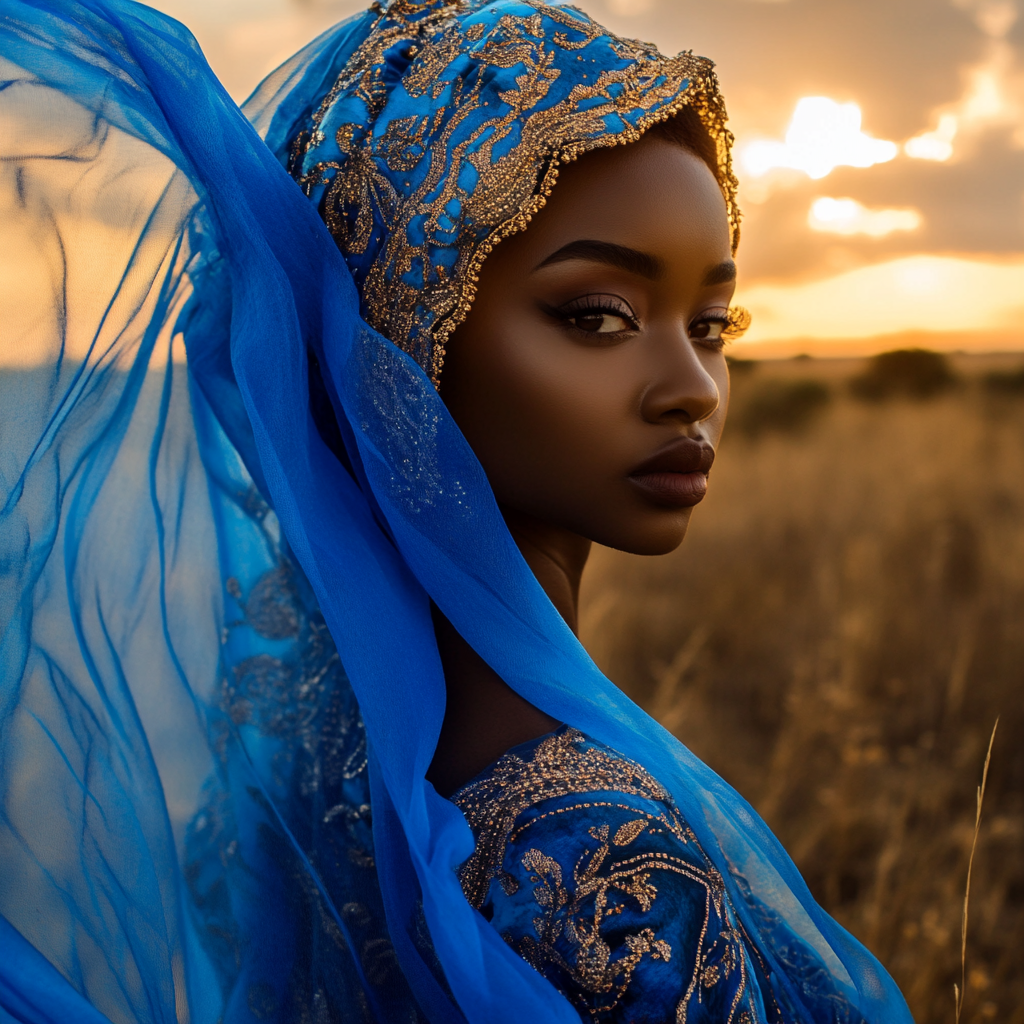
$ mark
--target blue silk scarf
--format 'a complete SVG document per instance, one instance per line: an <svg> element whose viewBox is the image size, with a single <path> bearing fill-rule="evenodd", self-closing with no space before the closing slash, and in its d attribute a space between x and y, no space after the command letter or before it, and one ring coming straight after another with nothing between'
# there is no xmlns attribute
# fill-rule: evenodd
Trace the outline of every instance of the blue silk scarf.
<svg viewBox="0 0 1024 1024"><path fill-rule="evenodd" d="M507 0L487 4L387 3L330 30L272 75L240 113L180 24L127 0L7 0L0 15L0 299L3 327L0 411L0 1018L29 1022L467 1021L482 1024L578 1021L576 1011L466 903L454 869L473 852L465 818L424 781L443 717L444 685L430 618L431 598L488 663L530 702L640 763L669 790L723 878L787 1020L909 1022L907 1007L879 963L817 906L788 856L748 804L602 676L550 603L510 539L481 468L435 392L446 339L468 306L478 265L501 236L524 227L567 158L630 139L686 102L695 104L719 144L720 180L736 224L724 121L707 63L614 38L574 9Z"/></svg>

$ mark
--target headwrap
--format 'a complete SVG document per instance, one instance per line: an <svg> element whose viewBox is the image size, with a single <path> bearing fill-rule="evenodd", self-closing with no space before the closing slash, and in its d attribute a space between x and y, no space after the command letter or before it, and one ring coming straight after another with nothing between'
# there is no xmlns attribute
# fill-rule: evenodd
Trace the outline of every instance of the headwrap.
<svg viewBox="0 0 1024 1024"><path fill-rule="evenodd" d="M518 0L457 4L393 2L331 29L267 79L240 113L180 24L128 0L8 0L0 16L0 233L3 341L0 398L0 1007L20 1022L219 1022L352 1020L489 1024L579 1021L570 1004L465 901L455 871L474 849L466 819L424 780L441 726L446 692L431 621L431 599L503 680L536 706L637 761L668 789L721 875L785 1020L910 1022L903 999L876 960L817 906L788 856L746 802L603 677L551 604L511 540L482 469L434 389L446 339L470 304L478 266L499 238L523 227L553 185L558 163L600 146L627 141L691 102L719 148L719 181L737 228L724 115L708 62L615 38L575 9Z"/></svg>
<svg viewBox="0 0 1024 1024"><path fill-rule="evenodd" d="M649 126L690 105L696 110L715 145L735 250L739 220L725 109L710 61L687 52L668 59L649 44L614 37L575 8L520 4L449 4L400 0L384 4L376 21L292 144L290 169L317 206L347 262L360 293L363 316L371 326L411 355L436 379L441 370L446 339L469 310L481 264L498 240L525 228L552 190L560 165L592 150L636 140Z"/></svg>

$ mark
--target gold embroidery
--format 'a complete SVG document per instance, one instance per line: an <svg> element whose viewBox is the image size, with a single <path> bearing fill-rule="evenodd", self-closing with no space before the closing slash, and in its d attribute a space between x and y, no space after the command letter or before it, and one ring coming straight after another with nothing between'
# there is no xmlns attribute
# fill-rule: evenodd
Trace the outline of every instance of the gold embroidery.
<svg viewBox="0 0 1024 1024"><path fill-rule="evenodd" d="M326 185L322 208L326 224L346 256L361 256L378 244L360 288L369 324L417 360L438 383L448 337L466 316L474 298L480 268L496 243L525 228L554 188L560 166L591 150L635 141L654 124L691 105L717 145L719 183L726 199L734 251L739 238L739 217L725 109L711 62L688 52L665 58L651 44L611 37L610 46L627 67L584 74L565 99L543 106L552 84L562 72L555 65L555 50L580 51L606 31L574 8L524 0L536 13L502 16L489 28L478 22L463 29L458 17L472 9L468 3L437 4L437 0L403 0L380 6L378 19L313 116L313 125L294 140L289 169L307 193ZM362 125L343 124L335 134L343 158L302 166L309 151L324 142L322 123L339 95L356 95L367 105L367 125L375 125L389 99L384 57L400 52L410 61L401 82L408 96L442 104L431 116L395 118L377 138ZM489 95L487 68L506 69L522 65L514 88ZM380 166L399 176L427 159L430 165L420 181L391 181ZM639 113L634 123L610 131L606 118ZM443 74L458 60L476 65L478 73ZM455 136L471 116L476 123L467 137L456 143ZM383 224L383 237L373 242L374 209ZM500 151L516 130L519 138L508 152ZM548 36L546 22L560 27Z"/></svg>
<svg viewBox="0 0 1024 1024"><path fill-rule="evenodd" d="M624 846L629 844L639 836L644 830L648 823L647 819L641 818L629 823L622 825L617 831L613 841L618 846Z"/></svg>
<svg viewBox="0 0 1024 1024"><path fill-rule="evenodd" d="M599 874L609 851L607 824L592 831L602 844L583 866L574 870L574 884L571 890L563 884L561 868L557 861L534 849L525 854L523 861L535 886L534 897L544 913L533 922L537 937L525 936L516 948L524 958L541 973L553 962L573 978L585 993L607 997L589 1008L593 1015L613 1010L629 986L635 969L645 956L670 962L673 952L669 943L657 938L653 930L648 927L624 937L625 955L612 959L612 950L600 934L604 920L621 912L621 904L609 905L609 895L616 890L636 899L644 911L650 910L657 891L649 882L649 873L616 864L608 875ZM560 955L555 945L563 936L576 951L571 961ZM592 896L594 910L588 915L584 907Z"/></svg>
<svg viewBox="0 0 1024 1024"><path fill-rule="evenodd" d="M513 754L505 754L486 777L463 788L452 799L464 813L477 839L476 849L460 870L460 880L468 901L478 909L482 906L491 882L499 871L517 819L524 810L546 800L574 793L620 792L662 802L668 795L664 788L639 765L592 747L582 749L583 734L568 728L553 734L539 744L531 760L525 762ZM687 830L684 841L693 841L692 833Z"/></svg>
<svg viewBox="0 0 1024 1024"><path fill-rule="evenodd" d="M727 925L728 913L723 879L702 853L694 835L674 809L664 788L638 764L591 744L576 730L564 729L540 742L529 761L508 753L482 778L455 794L453 800L464 812L477 840L475 853L461 867L459 877L468 900L479 909L485 904L492 881L497 878L506 896L518 890L518 884L503 867L510 843L528 838L531 828L550 817L584 811L592 821L594 811L607 808L633 816L613 832L607 823L592 826L588 833L597 845L582 856L567 880L557 859L537 848L528 848L522 858L539 912L532 922L535 935L503 936L537 971L548 976L552 966L571 978L580 991L567 993L581 1011L596 1020L615 1009L629 988L636 968L646 957L667 962L673 959L673 948L649 926L623 936L614 950L602 934L602 927L629 908L619 896L628 897L645 914L657 901L659 880L672 874L685 876L705 889L705 909L699 937L688 966L680 965L680 986L690 981L676 1008L676 1021L685 1024L688 1004L740 970L729 1022L749 987L739 932ZM667 832L697 853L697 862L639 844L639 852L631 854L641 836ZM594 799L603 792L629 794L660 803L657 815L613 800ZM547 801L571 795L581 797L576 803L528 815L523 813ZM708 936L712 915L726 926Z"/></svg>

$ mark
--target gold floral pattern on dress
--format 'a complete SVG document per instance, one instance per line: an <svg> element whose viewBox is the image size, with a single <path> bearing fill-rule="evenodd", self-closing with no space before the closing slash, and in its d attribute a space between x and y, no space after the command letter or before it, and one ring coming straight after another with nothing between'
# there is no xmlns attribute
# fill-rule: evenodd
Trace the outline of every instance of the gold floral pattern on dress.
<svg viewBox="0 0 1024 1024"><path fill-rule="evenodd" d="M599 749L581 747L582 733L569 729L559 731L542 741L529 761L524 761L511 752L503 756L486 776L465 786L453 799L464 813L477 839L476 850L460 869L460 881L469 902L479 909L492 881L500 869L508 843L523 811L547 799L575 793L619 792L643 796L659 802L668 798L667 791L640 766L623 758L614 757Z"/></svg>
<svg viewBox="0 0 1024 1024"><path fill-rule="evenodd" d="M685 1024L696 1008L706 1012L713 1003L716 1024L739 1024L739 1013L746 1013L749 1024L762 1020L752 996L750 959L722 880L663 787L640 766L567 727L537 743L529 757L513 750L452 798L465 814L477 841L475 853L461 866L459 876L468 901L489 916L506 941L532 966L559 987L585 1019L606 1022L630 1019L637 999L662 1000L665 1020ZM654 995L650 973L641 981L637 976L654 963L667 967L656 980L662 991ZM643 1003L643 1019L654 1019L649 1004Z"/></svg>
<svg viewBox="0 0 1024 1024"><path fill-rule="evenodd" d="M483 260L501 239L524 229L549 196L561 165L591 150L633 141L651 126L689 105L697 112L716 147L719 183L725 196L735 249L740 224L726 113L711 62L688 52L667 58L650 44L612 36L578 9L524 0L497 16L475 0L455 3L401 1L376 5L377 19L293 144L289 170L308 194L317 198L326 223L353 270L369 324L419 361L437 383L448 337L470 310Z"/></svg>

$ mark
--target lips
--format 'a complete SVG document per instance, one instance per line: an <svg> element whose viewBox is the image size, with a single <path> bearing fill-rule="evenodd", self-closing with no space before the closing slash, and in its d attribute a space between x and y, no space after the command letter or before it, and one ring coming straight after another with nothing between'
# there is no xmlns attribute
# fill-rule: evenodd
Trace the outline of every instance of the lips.
<svg viewBox="0 0 1024 1024"><path fill-rule="evenodd" d="M694 506L703 499L707 490L707 477L715 457L715 451L709 444L686 437L680 437L666 445L634 470L630 475L630 480L650 499L664 506L681 508Z"/></svg>

